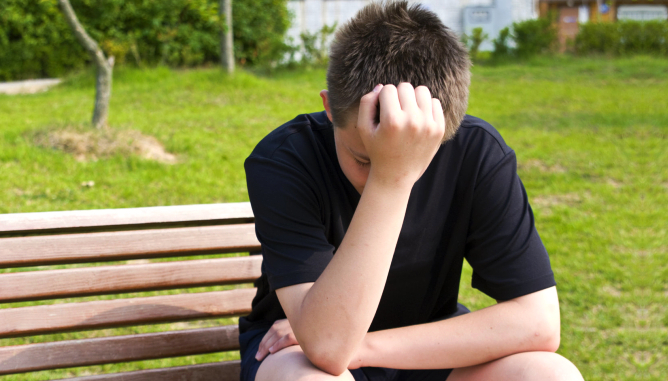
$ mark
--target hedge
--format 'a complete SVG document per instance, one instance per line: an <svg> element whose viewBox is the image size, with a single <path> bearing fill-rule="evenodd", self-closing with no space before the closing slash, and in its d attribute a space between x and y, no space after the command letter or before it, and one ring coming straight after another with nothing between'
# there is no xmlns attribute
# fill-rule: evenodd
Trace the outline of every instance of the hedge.
<svg viewBox="0 0 668 381"><path fill-rule="evenodd" d="M196 66L219 61L220 32L223 25L218 16L218 0L71 0L72 5L85 28L107 54L113 55L119 64L147 65ZM54 77L87 64L89 58L75 39L60 12L56 0L3 0L0 4L0 80L10 80L40 77ZM242 63L255 64L264 64L280 59L287 48L283 40L289 24L286 0L233 0L234 27L236 56Z"/></svg>
<svg viewBox="0 0 668 381"><path fill-rule="evenodd" d="M580 24L580 29L574 41L575 52L582 55L589 54L626 55L637 54L668 55L668 21L657 20L647 21L621 20L615 23L588 23Z"/></svg>

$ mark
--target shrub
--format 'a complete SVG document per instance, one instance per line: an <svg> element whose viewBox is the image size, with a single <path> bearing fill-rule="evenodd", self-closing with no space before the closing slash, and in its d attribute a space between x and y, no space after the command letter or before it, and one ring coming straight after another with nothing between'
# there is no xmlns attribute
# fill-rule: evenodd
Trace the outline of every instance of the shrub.
<svg viewBox="0 0 668 381"><path fill-rule="evenodd" d="M550 52L553 50L557 41L557 31L553 24L551 16L544 18L532 19L513 23L512 28L513 29L512 36L516 44L516 54L520 57L525 57L538 54Z"/></svg>
<svg viewBox="0 0 668 381"><path fill-rule="evenodd" d="M336 23L330 26L325 24L319 31L312 33L306 31L301 33L300 37L302 41L301 51L302 55L300 63L309 65L313 64L318 65L325 65L328 63L329 55L329 48L331 37L336 29Z"/></svg>
<svg viewBox="0 0 668 381"><path fill-rule="evenodd" d="M613 23L590 23L580 24L578 33L575 38L574 45L576 52L582 54L594 53L607 54L612 54L620 49L618 45L620 41L617 25Z"/></svg>
<svg viewBox="0 0 668 381"><path fill-rule="evenodd" d="M137 65L195 66L219 61L220 34L222 23L218 15L218 0L70 0L78 17L88 32L99 44L106 54L115 56L117 64L126 62ZM75 39L58 8L57 0L1 0L0 5L0 80L61 76L66 71L84 66L90 59ZM235 54L243 63L260 64L281 58L286 48L284 36L289 24L287 0L233 0L235 44Z"/></svg>
<svg viewBox="0 0 668 381"><path fill-rule="evenodd" d="M66 71L83 66L87 58L85 51L79 45L62 17L55 1L25 0L2 0L0 4L0 80L21 79L35 77L53 77L61 75Z"/></svg>
<svg viewBox="0 0 668 381"><path fill-rule="evenodd" d="M580 29L575 39L575 51L579 54L596 54L619 55L644 54L653 54L664 55L668 53L668 22L659 20L645 21L623 20L614 23L586 23L580 25Z"/></svg>
<svg viewBox="0 0 668 381"><path fill-rule="evenodd" d="M469 53L472 59L477 59L478 57L479 49L481 44L488 39L489 35L483 32L483 30L480 26L475 28L473 28L470 35L463 34L462 40L469 50Z"/></svg>
<svg viewBox="0 0 668 381"><path fill-rule="evenodd" d="M503 58L507 57L511 55L511 50L509 46L509 40L511 37L509 28L505 26L499 33L498 37L492 41L494 48L492 54L492 58L496 59Z"/></svg>
<svg viewBox="0 0 668 381"><path fill-rule="evenodd" d="M286 52L290 51L291 47L285 42L285 35L289 26L289 16L287 6L287 0L233 0L233 24L235 56L243 65L270 65L282 59Z"/></svg>

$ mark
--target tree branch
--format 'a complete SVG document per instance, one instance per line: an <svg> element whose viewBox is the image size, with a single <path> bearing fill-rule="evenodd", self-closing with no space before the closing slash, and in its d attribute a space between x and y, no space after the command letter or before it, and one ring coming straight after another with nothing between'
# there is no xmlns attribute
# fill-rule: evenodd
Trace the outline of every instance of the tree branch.
<svg viewBox="0 0 668 381"><path fill-rule="evenodd" d="M113 56L108 59L95 41L88 35L83 27L78 20L75 13L68 0L58 0L62 12L67 22L73 31L76 37L84 48L88 51L97 67L96 90L95 105L92 122L95 128L101 128L107 125L109 103L111 92Z"/></svg>

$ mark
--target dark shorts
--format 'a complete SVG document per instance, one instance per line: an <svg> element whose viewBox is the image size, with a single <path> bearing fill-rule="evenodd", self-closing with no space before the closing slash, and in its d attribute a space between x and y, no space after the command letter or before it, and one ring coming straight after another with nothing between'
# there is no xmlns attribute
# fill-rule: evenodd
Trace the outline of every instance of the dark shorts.
<svg viewBox="0 0 668 381"><path fill-rule="evenodd" d="M453 369L421 370L401 370L386 368L366 367L350 371L356 381L445 381ZM255 381L256 374L261 363L254 359L262 339L270 327L265 327L247 331L239 336L241 357L241 376L240 381ZM457 312L443 319L445 319L461 315L470 312L465 306L458 304L458 308Z"/></svg>

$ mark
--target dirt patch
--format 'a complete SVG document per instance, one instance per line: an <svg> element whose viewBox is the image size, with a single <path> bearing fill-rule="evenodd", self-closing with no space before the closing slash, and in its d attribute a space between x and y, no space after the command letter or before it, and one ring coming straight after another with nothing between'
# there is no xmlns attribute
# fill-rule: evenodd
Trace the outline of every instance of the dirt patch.
<svg viewBox="0 0 668 381"><path fill-rule="evenodd" d="M552 215L552 208L559 206L567 206L571 207L580 204L582 201L582 197L575 193L568 193L570 194L537 196L530 199L530 205L536 210L540 210L543 216L548 216Z"/></svg>
<svg viewBox="0 0 668 381"><path fill-rule="evenodd" d="M549 208L560 205L573 206L578 204L582 202L582 198L578 194L572 193L568 193L570 194L557 195L535 196L531 201L532 206L535 206L541 208Z"/></svg>
<svg viewBox="0 0 668 381"><path fill-rule="evenodd" d="M603 286L601 290L605 293L611 296L616 297L620 297L622 294L622 292L618 289L612 286L606 285L607 286Z"/></svg>
<svg viewBox="0 0 668 381"><path fill-rule="evenodd" d="M544 173L565 173L567 169L558 164L552 165L548 165L542 161L537 159L531 159L524 162L518 164L518 168L521 170L537 170Z"/></svg>
<svg viewBox="0 0 668 381"><path fill-rule="evenodd" d="M634 365L641 367L645 367L649 365L653 361L653 357L650 352L644 351L638 351L633 354L633 359Z"/></svg>
<svg viewBox="0 0 668 381"><path fill-rule="evenodd" d="M620 246L615 246L611 249L615 252L623 254L630 254L640 258L644 258L656 255L664 255L668 254L668 246L662 246L644 249L632 248Z"/></svg>
<svg viewBox="0 0 668 381"><path fill-rule="evenodd" d="M174 164L178 161L176 156L166 151L163 145L155 138L133 130L116 130L112 129L92 130L84 130L80 128L66 128L58 130L38 132L35 136L35 143L39 146L59 150L72 155L79 161L90 161L117 155L126 156L135 156L168 164Z"/></svg>
<svg viewBox="0 0 668 381"><path fill-rule="evenodd" d="M610 178L607 179L607 184L611 186L616 189L618 189L623 186L623 183L614 179Z"/></svg>

